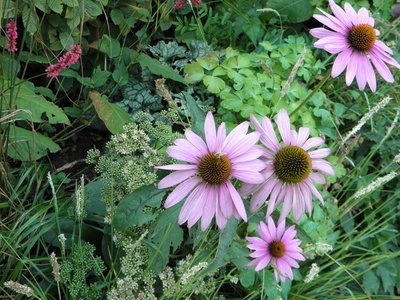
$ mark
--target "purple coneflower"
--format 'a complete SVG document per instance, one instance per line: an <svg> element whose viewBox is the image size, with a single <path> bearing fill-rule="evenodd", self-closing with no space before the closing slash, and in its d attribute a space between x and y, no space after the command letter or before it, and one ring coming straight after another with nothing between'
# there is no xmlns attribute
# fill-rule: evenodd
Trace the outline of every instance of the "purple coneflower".
<svg viewBox="0 0 400 300"><path fill-rule="evenodd" d="M329 1L334 17L319 9L326 16L318 15L313 17L331 29L331 30L320 28L311 29L310 34L319 39L314 45L317 48L325 49L328 53L335 54L339 53L334 62L332 70L332 78L340 75L347 66L346 84L350 86L355 76L357 81L359 89L364 90L367 82L372 91L376 92L376 79L374 71L370 61L371 60L374 66L381 76L388 82L394 82L394 79L386 63L400 69L400 65L388 54L394 53L382 41L375 39L380 32L373 28L374 24L374 19L369 16L367 9L361 8L357 13L349 3L345 3L344 10L336 4L333 0Z"/></svg>
<svg viewBox="0 0 400 300"><path fill-rule="evenodd" d="M17 46L16 48L18 35L17 31L17 28L14 19L11 19L9 23L7 25L7 30L6 35L8 39L7 44L7 50L10 52L14 52L18 51Z"/></svg>
<svg viewBox="0 0 400 300"><path fill-rule="evenodd" d="M68 51L64 56L59 59L58 63L54 65L50 65L49 67L44 70L48 72L47 77L51 77L54 78L58 76L60 71L65 68L76 63L79 59L80 55L82 52L80 45L71 45L71 51Z"/></svg>
<svg viewBox="0 0 400 300"><path fill-rule="evenodd" d="M157 167L158 169L173 170L176 171L168 175L159 182L158 189L167 188L179 184L168 197L165 204L166 208L173 206L189 195L181 210L178 221L180 225L187 221L189 227L193 226L202 217L201 227L203 231L208 227L215 214L218 227L222 229L226 226L227 221L233 216L239 219L247 220L245 208L242 199L231 182L231 177L250 183L262 183L265 179L260 172L266 165L259 159L264 150L259 146L255 145L259 138L260 134L255 132L247 134L249 122L243 122L235 128L226 136L225 123L220 124L217 133L212 113L208 112L204 123L205 135L205 141L195 133L188 129L185 132L186 139L176 139L174 145L167 148L167 152L172 158L189 163L187 164L176 164Z"/></svg>
<svg viewBox="0 0 400 300"><path fill-rule="evenodd" d="M296 260L304 261L306 259L301 255L302 249L298 246L301 244L301 240L293 238L296 234L295 225L293 225L285 231L285 220L276 227L271 216L267 218L268 227L264 222L260 222L258 228L258 232L261 238L255 237L245 237L252 244L246 245L250 249L255 250L255 252L251 253L250 257L255 258L246 266L256 266L255 271L259 271L265 268L269 263L273 264L276 281L280 278L283 283L287 277L293 281L293 273L291 267L299 268L299 265Z"/></svg>
<svg viewBox="0 0 400 300"><path fill-rule="evenodd" d="M244 183L240 190L240 195L245 196L254 193L251 200L250 211L254 212L270 197L268 204L267 215L268 217L283 201L283 205L279 221L280 222L285 218L292 208L296 223L304 213L306 208L311 216L312 208L312 193L323 203L322 197L313 184L314 181L320 184L325 184L325 177L319 172L335 175L330 163L322 159L330 154L330 149L326 148L310 151L309 150L314 147L318 147L323 144L323 139L319 137L315 137L309 138L310 129L303 127L299 128L299 133L290 129L290 120L286 110L281 109L278 114L276 123L283 141L284 147L279 143L269 118L263 116L262 126L252 114L251 121L257 132L261 133L260 140L265 146L263 157L267 164L265 169L262 172L266 180L261 184L252 184ZM318 172L312 172L313 169Z"/></svg>

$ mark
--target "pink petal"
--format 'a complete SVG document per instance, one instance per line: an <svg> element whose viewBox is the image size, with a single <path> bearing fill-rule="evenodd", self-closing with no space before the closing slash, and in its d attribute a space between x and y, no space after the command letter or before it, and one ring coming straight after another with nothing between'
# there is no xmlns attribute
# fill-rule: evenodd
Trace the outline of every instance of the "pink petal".
<svg viewBox="0 0 400 300"><path fill-rule="evenodd" d="M340 53L336 58L333 65L332 70L332 76L333 78L336 77L341 74L346 67L347 65L353 49L349 48Z"/></svg>
<svg viewBox="0 0 400 300"><path fill-rule="evenodd" d="M311 148L316 147L318 147L324 143L323 139L319 137L313 137L309 139L308 139L302 147L305 151L307 151Z"/></svg>
<svg viewBox="0 0 400 300"><path fill-rule="evenodd" d="M199 177L194 177L187 180L176 187L169 195L166 200L164 207L167 208L171 207L179 202L189 194L198 183L199 181Z"/></svg>
<svg viewBox="0 0 400 300"><path fill-rule="evenodd" d="M246 211L244 206L243 201L235 188L229 180L228 182L224 183L227 187L229 191L229 193L233 201L234 205L240 216L245 222L247 222L247 218Z"/></svg>
<svg viewBox="0 0 400 300"><path fill-rule="evenodd" d="M287 147L292 145L291 131L290 126L290 121L289 116L285 109L281 109L278 114L278 117L276 121L279 131L285 146Z"/></svg>
<svg viewBox="0 0 400 300"><path fill-rule="evenodd" d="M219 150L217 149L216 148L216 133L215 122L212 113L209 111L206 116L204 130L205 128L205 137L209 152L216 152Z"/></svg>
<svg viewBox="0 0 400 300"><path fill-rule="evenodd" d="M318 158L323 158L329 155L331 151L329 148L321 148L323 149L319 149L312 151L308 152L309 155L311 159Z"/></svg>
<svg viewBox="0 0 400 300"><path fill-rule="evenodd" d="M195 155L200 153L195 150L197 149L188 149L194 151L190 151L189 152L187 148L183 148L176 146L169 146L166 150L167 154L171 157L181 161L189 162L191 163L198 164L199 162L198 156Z"/></svg>
<svg viewBox="0 0 400 300"><path fill-rule="evenodd" d="M335 176L335 174L332 167L330 163L322 159L313 159L312 162L312 169L318 170L322 172L330 175Z"/></svg>
<svg viewBox="0 0 400 300"><path fill-rule="evenodd" d="M200 157L201 157L205 156L208 152L207 146L206 145L202 138L190 130L188 129L185 130L185 135L188 140L193 146L197 148L198 152L200 153Z"/></svg>
<svg viewBox="0 0 400 300"><path fill-rule="evenodd" d="M353 53L349 60L346 71L346 84L349 86L352 82L357 72L358 64L358 56L355 54L357 53Z"/></svg>
<svg viewBox="0 0 400 300"><path fill-rule="evenodd" d="M166 188L169 187L176 185L194 175L197 173L197 170L184 170L180 171L176 171L166 176L159 182L158 187L160 189ZM200 177L195 177L199 179L200 181Z"/></svg>

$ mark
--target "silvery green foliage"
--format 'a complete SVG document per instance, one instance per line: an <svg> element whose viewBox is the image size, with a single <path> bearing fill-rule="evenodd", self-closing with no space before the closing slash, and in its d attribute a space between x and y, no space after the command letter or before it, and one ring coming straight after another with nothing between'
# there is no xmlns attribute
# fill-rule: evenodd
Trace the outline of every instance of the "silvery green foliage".
<svg viewBox="0 0 400 300"><path fill-rule="evenodd" d="M158 112L167 106L167 102L163 98L160 92L156 89L154 81L161 77L150 72L149 68L142 68L136 64L128 70L129 74L129 79L127 84L121 87L122 100L115 103L125 109L135 121L135 116L138 112L143 111L151 115L151 120L159 120ZM168 42L160 41L154 46L149 46L148 50L152 53L153 57L165 65L169 66L176 71L183 75L183 70L186 65L194 60L198 57L207 55L208 51L212 51L212 47L202 41L192 41L188 50L186 46L181 46L175 41ZM170 93L175 102L177 103L179 112L183 115L190 117L190 115L185 98L182 92L184 91L188 93L193 97L200 107L206 108L214 103L214 97L207 96L207 100L202 100L195 92L193 87L176 82L172 80L166 80L166 88Z"/></svg>

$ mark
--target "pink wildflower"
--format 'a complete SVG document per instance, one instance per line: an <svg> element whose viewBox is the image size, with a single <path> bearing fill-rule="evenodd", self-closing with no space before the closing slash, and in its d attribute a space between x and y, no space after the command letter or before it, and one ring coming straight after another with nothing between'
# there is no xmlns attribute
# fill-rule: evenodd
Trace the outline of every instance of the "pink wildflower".
<svg viewBox="0 0 400 300"><path fill-rule="evenodd" d="M202 4L201 0L176 0L172 5L172 7L174 10L179 9L183 7L190 1L190 3L191 3L197 7L200 7Z"/></svg>
<svg viewBox="0 0 400 300"><path fill-rule="evenodd" d="M359 89L364 90L367 82L373 92L376 92L376 77L372 66L371 61L378 72L387 82L394 82L394 79L386 63L396 68L400 68L400 65L388 54L393 54L392 50L381 41L375 38L380 32L373 28L374 24L374 19L370 17L366 8L361 8L357 13L349 3L345 3L344 10L336 4L333 0L329 0L334 16L330 15L319 9L325 16L321 15L314 15L314 18L327 26L330 30L323 28L316 28L311 30L310 34L319 39L314 45L317 48L325 49L328 53L335 54L339 53L333 64L332 73L332 77L336 77L342 73L347 66L346 84L350 86L355 76L357 81Z"/></svg>
<svg viewBox="0 0 400 300"><path fill-rule="evenodd" d="M175 139L175 145L168 147L166 151L173 158L188 163L182 164L175 164L157 167L158 169L171 170L176 170L162 179L157 186L161 189L178 185L169 195L166 200L165 207L171 207L187 197L179 216L178 223L182 224L187 221L189 227L193 226L202 217L201 227L203 231L208 227L215 214L217 224L220 229L224 228L228 220L233 216L238 219L247 220L246 210L242 200L236 189L231 182L231 177L250 183L262 183L265 179L260 172L266 165L258 158L263 154L263 149L256 145L260 135L257 131L247 134L249 122L243 122L235 128L226 136L225 122L221 124L216 132L214 119L212 113L208 111L204 125L205 133L205 141L199 136L187 128L185 132L186 139Z"/></svg>
<svg viewBox="0 0 400 300"><path fill-rule="evenodd" d="M17 44L17 40L18 36L17 29L14 19L11 19L9 23L7 25L7 30L6 35L8 39L7 46L8 44L8 51L11 52L15 52L18 50L16 46Z"/></svg>
<svg viewBox="0 0 400 300"><path fill-rule="evenodd" d="M277 282L280 278L283 283L287 277L293 281L293 273L290 267L299 268L299 264L295 260L305 261L304 255L301 255L302 249L298 246L302 243L300 239L293 239L297 232L294 224L285 231L285 220L276 227L272 218L268 217L267 221L268 225L261 221L258 228L258 232L261 238L255 237L245 237L251 244L247 245L248 249L256 250L249 255L255 259L246 266L252 266L256 265L255 271L259 271L265 268L270 263L274 265L274 271Z"/></svg>
<svg viewBox="0 0 400 300"><path fill-rule="evenodd" d="M250 205L250 212L255 212L269 198L267 212L267 217L283 202L281 214L278 222L282 222L292 209L296 223L307 209L310 215L312 211L312 193L323 203L323 199L321 195L313 185L313 181L323 185L325 182L324 173L335 176L330 163L322 159L330 154L330 149L326 148L309 151L311 148L318 147L323 144L323 139L319 137L315 137L309 138L310 130L304 127L300 128L298 133L290 128L290 120L286 110L280 109L276 123L283 141L283 147L279 142L269 118L263 117L262 126L252 114L251 121L257 132L261 133L260 140L265 146L265 152L262 157L266 162L267 166L262 172L265 178L265 182L256 185L247 183L243 184L240 190L242 196L253 194ZM318 172L312 172L313 169Z"/></svg>
<svg viewBox="0 0 400 300"><path fill-rule="evenodd" d="M58 63L54 65L50 65L45 71L49 73L48 74L47 77L51 77L54 78L58 76L60 71L65 68L76 63L79 59L80 55L82 52L80 45L71 45L71 51L68 51L64 56L59 59Z"/></svg>

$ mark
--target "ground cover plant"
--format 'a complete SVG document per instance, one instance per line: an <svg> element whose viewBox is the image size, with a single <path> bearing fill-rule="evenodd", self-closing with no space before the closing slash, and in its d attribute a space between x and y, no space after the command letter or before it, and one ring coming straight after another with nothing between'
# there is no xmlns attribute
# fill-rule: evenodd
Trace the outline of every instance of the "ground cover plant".
<svg viewBox="0 0 400 300"><path fill-rule="evenodd" d="M1 35L0 194L0 296L6 299L400 299L400 204L399 97L400 63L399 22L394 1L256 1L144 0L126 1L88 0L38 1L0 1ZM70 156L75 157L60 166L55 162Z"/></svg>

